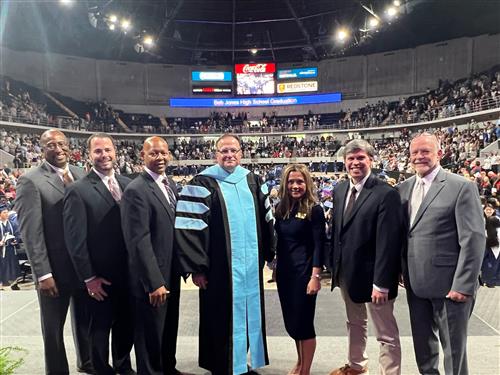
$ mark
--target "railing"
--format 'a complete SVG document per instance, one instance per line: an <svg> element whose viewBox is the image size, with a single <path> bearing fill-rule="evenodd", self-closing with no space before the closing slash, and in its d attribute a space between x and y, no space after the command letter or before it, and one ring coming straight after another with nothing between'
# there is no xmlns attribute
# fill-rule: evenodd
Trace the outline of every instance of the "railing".
<svg viewBox="0 0 500 375"><path fill-rule="evenodd" d="M469 103L467 107L453 108L453 104L445 105L433 108L431 112L427 111L428 116L425 119L414 110L407 113L405 122L383 121L379 124L375 126L367 126L363 124L356 126L348 122L310 126L292 126L288 127L268 126L264 127L260 126L238 126L232 129L233 133L254 134L265 134L269 135L274 134L282 134L307 131L314 131L318 132L331 130L335 131L350 130L384 129L406 125L414 125L434 122L440 120L466 115L472 115L477 112L500 108L500 97L488 98ZM45 121L42 119L33 120L29 118L18 116L5 115L0 115L0 121L16 122L18 123L65 129L77 132L81 131L85 132L106 131L112 133L128 134L130 136L134 135L130 133L120 133L120 126L115 126L113 130L107 129L93 123L89 124L85 121L63 117L58 117L49 121ZM211 129L210 132L194 132L195 129L183 129L179 132L168 131L157 135L181 136L185 135L194 136L198 135L207 136L221 134L228 131L227 129ZM143 133L139 132L135 135L152 135L158 133Z"/></svg>

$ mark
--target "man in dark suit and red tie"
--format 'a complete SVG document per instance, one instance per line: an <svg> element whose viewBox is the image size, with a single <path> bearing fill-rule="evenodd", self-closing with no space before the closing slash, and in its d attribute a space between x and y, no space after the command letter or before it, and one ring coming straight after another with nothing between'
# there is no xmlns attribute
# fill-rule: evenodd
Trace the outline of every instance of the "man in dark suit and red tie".
<svg viewBox="0 0 500 375"><path fill-rule="evenodd" d="M136 329L135 346L138 373L146 375L152 374L157 375L163 374L174 375L182 374L175 368L176 364L175 356L178 325L180 289L180 274L176 266L174 246L174 225L177 194L175 183L165 174L170 156L167 142L161 137L151 137L145 140L141 154L144 164L144 171L130 183L123 194L122 205L122 225L129 258L129 266L131 281L131 289L135 302Z"/></svg>
<svg viewBox="0 0 500 375"><path fill-rule="evenodd" d="M93 366L97 375L135 374L131 367L130 354L133 345L134 329L132 314L132 299L129 289L129 278L126 248L122 233L120 207L122 193L131 180L114 172L116 153L113 138L104 132L91 135L87 142L87 147L92 168L88 175L68 187L64 200L64 228L67 247L79 278L86 283L91 318L90 333ZM112 336L112 365L109 364L109 346L110 332Z"/></svg>
<svg viewBox="0 0 500 375"><path fill-rule="evenodd" d="M332 236L332 268L333 286L339 286L346 307L349 346L348 351L348 364L334 370L329 375L355 375L368 373L366 349L367 337L367 311L371 318L377 340L380 344L378 373L385 375L399 375L401 371L401 351L398 327L393 312L394 301L397 295L400 267L402 234L401 211L401 202L398 192L372 174L371 167L375 155L373 147L365 140L352 140L344 147L344 162L350 178L336 186L334 192L334 232Z"/></svg>
<svg viewBox="0 0 500 375"><path fill-rule="evenodd" d="M86 304L87 298L83 282L79 280L65 244L63 225L63 199L66 187L84 176L84 171L69 164L69 144L64 134L59 129L50 129L43 133L40 141L45 161L38 167L31 170L20 178L16 186L17 194L15 205L22 237L37 286L44 346L46 375L54 374L61 375L70 373L64 344L63 331L68 309L71 304L72 327L77 357L77 368L78 372L93 373L90 358L90 347L88 339L89 318Z"/></svg>

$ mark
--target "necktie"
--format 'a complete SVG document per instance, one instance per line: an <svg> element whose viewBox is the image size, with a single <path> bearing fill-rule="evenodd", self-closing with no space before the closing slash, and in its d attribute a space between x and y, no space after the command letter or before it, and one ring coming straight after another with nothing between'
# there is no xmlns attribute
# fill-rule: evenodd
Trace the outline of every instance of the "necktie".
<svg viewBox="0 0 500 375"><path fill-rule="evenodd" d="M412 224L424 197L424 188L425 184L423 180L419 180L416 185L412 195L411 202L410 224Z"/></svg>
<svg viewBox="0 0 500 375"><path fill-rule="evenodd" d="M74 182L73 179L69 173L69 171L67 168L63 173L63 183L65 187L69 186L70 184Z"/></svg>
<svg viewBox="0 0 500 375"><path fill-rule="evenodd" d="M356 197L357 191L355 187L354 186L351 190L351 194L347 205L344 214L344 218L348 218L349 217L351 213L356 200Z"/></svg>
<svg viewBox="0 0 500 375"><path fill-rule="evenodd" d="M161 180L166 190L168 198L169 204L173 211L175 212L176 204L176 198L174 193L170 186L168 181L167 178L165 178Z"/></svg>
<svg viewBox="0 0 500 375"><path fill-rule="evenodd" d="M121 191L119 187L113 178L109 178L108 180L108 184L109 190L115 201L118 202L121 200Z"/></svg>

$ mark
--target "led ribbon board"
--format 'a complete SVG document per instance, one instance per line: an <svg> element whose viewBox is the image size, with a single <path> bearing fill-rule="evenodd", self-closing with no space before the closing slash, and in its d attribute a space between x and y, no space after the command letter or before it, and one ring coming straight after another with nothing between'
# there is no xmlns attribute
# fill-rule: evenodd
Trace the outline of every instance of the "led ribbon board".
<svg viewBox="0 0 500 375"><path fill-rule="evenodd" d="M229 71L193 71L191 74L192 78L192 81L232 81L232 73Z"/></svg>
<svg viewBox="0 0 500 375"><path fill-rule="evenodd" d="M314 67L310 67L312 68L304 68L286 69L282 69L278 70L277 77L278 79L305 78L312 78L317 77L318 73L318 68Z"/></svg>
<svg viewBox="0 0 500 375"><path fill-rule="evenodd" d="M312 104L336 103L341 101L341 93L327 93L323 94L306 95L292 96L282 96L260 97L230 98L170 98L170 107L188 107L192 108L211 107L221 108L230 107L248 107L271 106L305 105Z"/></svg>

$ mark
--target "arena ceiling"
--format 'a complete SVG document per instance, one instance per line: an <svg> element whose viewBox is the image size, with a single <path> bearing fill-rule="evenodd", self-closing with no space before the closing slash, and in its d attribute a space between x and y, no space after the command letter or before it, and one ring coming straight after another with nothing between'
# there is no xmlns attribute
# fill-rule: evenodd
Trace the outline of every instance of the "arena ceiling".
<svg viewBox="0 0 500 375"><path fill-rule="evenodd" d="M1 45L20 50L46 51L93 58L148 62L206 65L269 61L284 62L317 61L327 58L372 53L404 48L460 37L500 33L500 0L400 0L399 16L389 23L384 12L393 0L130 0L66 0L67 6L60 1L26 1L2 0L1 5ZM367 31L367 23L373 13L382 21L376 30ZM347 28L350 38L340 44L334 37L341 27ZM131 27L126 34L120 30L119 21L124 18L130 20ZM145 35L152 35L155 45L149 49L142 42ZM110 15L118 16L117 29L109 31Z"/></svg>

